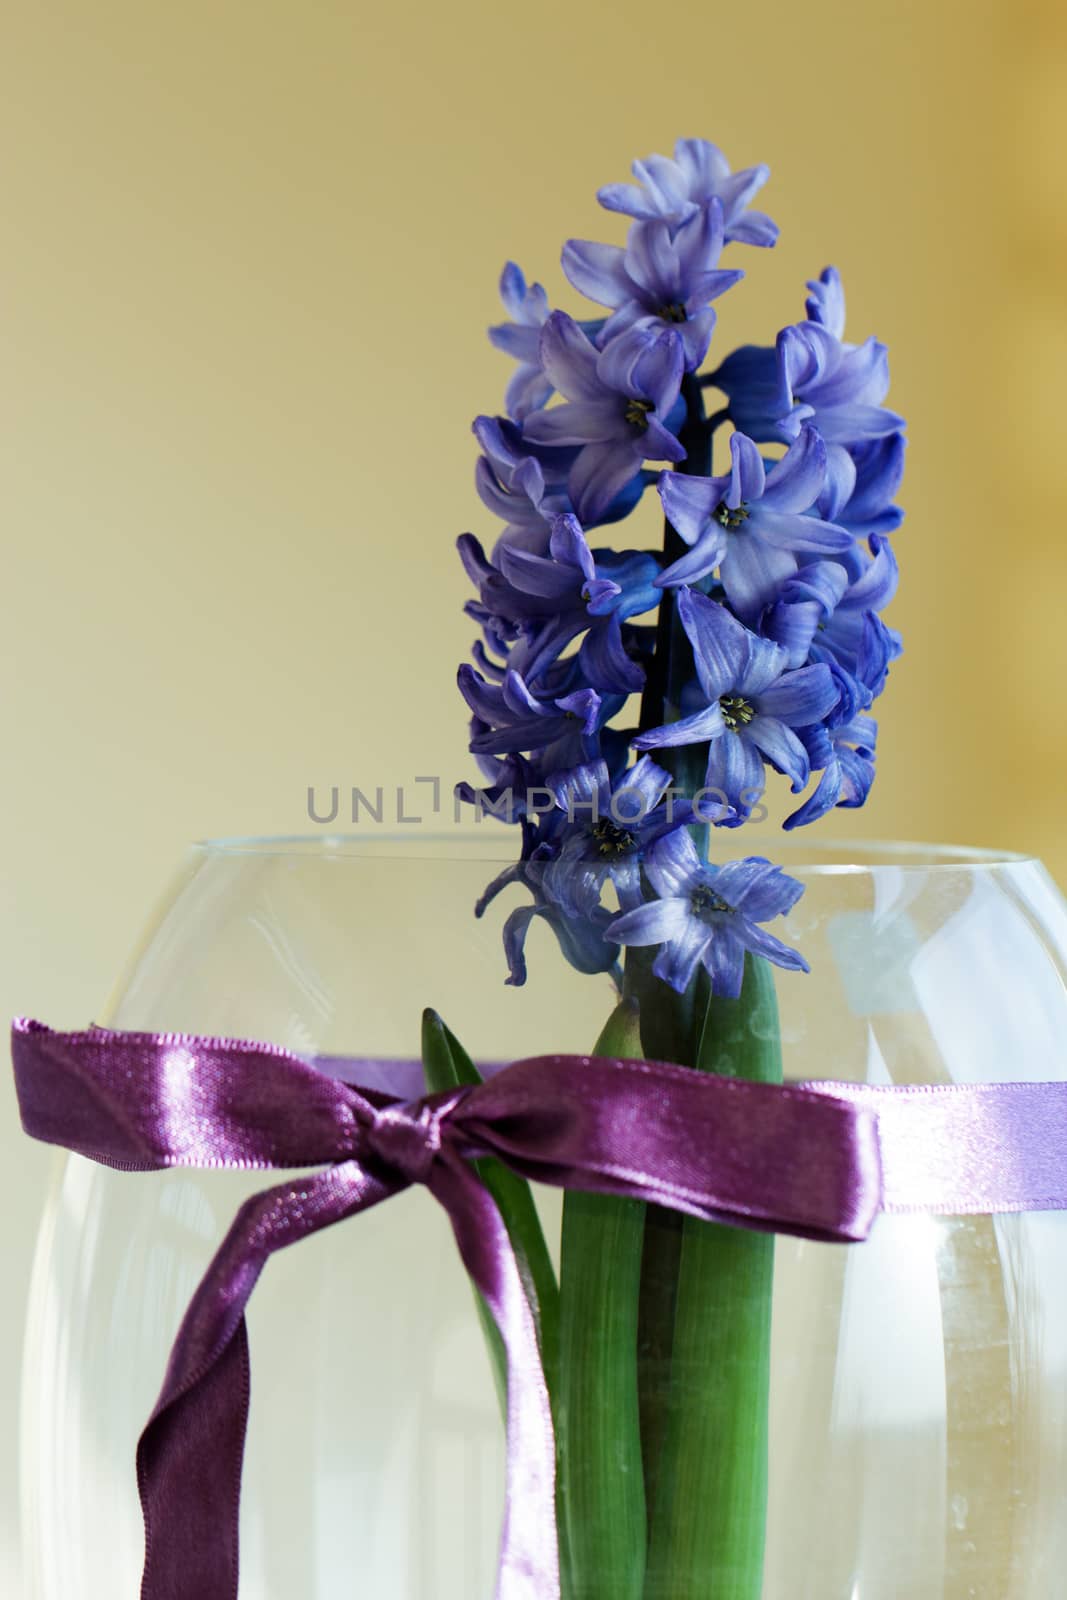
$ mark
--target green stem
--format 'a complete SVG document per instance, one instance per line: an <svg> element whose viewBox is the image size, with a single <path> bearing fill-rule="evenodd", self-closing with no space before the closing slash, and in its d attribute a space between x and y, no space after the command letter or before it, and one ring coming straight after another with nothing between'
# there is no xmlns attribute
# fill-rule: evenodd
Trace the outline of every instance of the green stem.
<svg viewBox="0 0 1067 1600"><path fill-rule="evenodd" d="M682 1234L682 1216L674 1211L649 1204L646 1209L638 1311L638 1387L646 1503L650 1524L656 1501L659 1462L669 1394L676 1289ZM655 951L635 946L627 952L623 992L638 1002L641 1022L640 1037L642 1054L647 1059L690 1065L695 1061L709 992L703 977L681 996L651 973Z"/></svg>
<svg viewBox="0 0 1067 1600"><path fill-rule="evenodd" d="M676 1292L670 1384L659 1470L659 1484L649 1546L645 1600L758 1600L762 1592L767 1499L769 1374L774 1250L774 1236L687 1219L683 1223ZM711 1000L695 1066L706 1071L759 1081L781 1082L782 1065L773 974L764 960L748 956L739 1000Z"/></svg>
<svg viewBox="0 0 1067 1600"><path fill-rule="evenodd" d="M673 592L666 588L659 607L655 651L648 668L639 721L641 730L659 726L667 719L671 707L677 708L681 688L693 675L692 650L677 618ZM687 405L687 418L678 436L688 454L675 470L690 475L707 476L711 471L713 430L705 416L703 396L698 379L688 374L683 381L682 393ZM664 520L663 553L665 564L671 564L686 552L687 546L669 521ZM658 757L666 764L688 752L661 750ZM703 784L703 768L692 791Z"/></svg>
<svg viewBox="0 0 1067 1600"><path fill-rule="evenodd" d="M647 1536L636 1367L637 1325L645 1207L637 1201L570 1190L564 1196L561 1255L559 1404L557 1414L559 1465L558 1489L565 1600L641 1600ZM637 1008L633 1000L622 1000L594 1047L597 1054L636 1058L641 1055Z"/></svg>
<svg viewBox="0 0 1067 1600"><path fill-rule="evenodd" d="M657 1491L658 1469L669 1390L676 1292L682 1237L682 1217L676 1212L649 1206L647 1213L640 1287L638 1370L644 1472L649 1519L653 1516ZM695 1063L709 991L703 976L681 997L651 973L653 952L636 947L627 952L624 991L639 998L641 1010L641 1042L645 1057L690 1066ZM682 687L693 676L693 651L676 614L673 590L664 590L658 618L656 645L641 704L640 727L651 728L677 717ZM682 385L688 416L679 436L688 454L675 471L706 476L711 471L713 434L720 417L706 418L700 380L689 374ZM692 796L705 784L706 746L661 750L656 754L682 791ZM668 519L664 521L663 562L670 564L684 553L687 547Z"/></svg>

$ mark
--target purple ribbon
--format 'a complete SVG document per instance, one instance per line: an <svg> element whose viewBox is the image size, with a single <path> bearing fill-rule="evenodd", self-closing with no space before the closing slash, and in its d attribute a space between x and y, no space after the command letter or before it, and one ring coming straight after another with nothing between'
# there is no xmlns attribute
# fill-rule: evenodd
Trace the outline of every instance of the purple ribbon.
<svg viewBox="0 0 1067 1600"><path fill-rule="evenodd" d="M141 1600L236 1600L238 1581L238 1506L249 1393L249 1362L244 1307L271 1253L421 1182L448 1212L464 1264L496 1319L508 1357L507 1490L496 1600L554 1600L560 1594L554 1501L555 1446L535 1323L504 1223L468 1162L491 1154L525 1177L554 1185L642 1199L708 1220L841 1242L865 1239L879 1211L947 1214L1067 1208L1067 1083L887 1088L838 1084L774 1085L710 1076L665 1063L553 1055L516 1062L477 1086L405 1100L349 1081L341 1064L326 1072L268 1044L174 1034L55 1031L23 1019L12 1026L12 1054L23 1126L28 1134L120 1170L147 1171L177 1166L266 1169L312 1166L324 1169L275 1186L244 1202L192 1299L174 1344L159 1400L138 1444L137 1471L147 1539ZM383 1084L384 1063L364 1063Z"/></svg>

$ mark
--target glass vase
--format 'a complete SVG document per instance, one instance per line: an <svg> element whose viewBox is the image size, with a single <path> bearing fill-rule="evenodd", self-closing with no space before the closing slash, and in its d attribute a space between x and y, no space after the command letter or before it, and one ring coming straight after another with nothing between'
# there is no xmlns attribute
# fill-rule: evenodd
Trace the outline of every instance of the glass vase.
<svg viewBox="0 0 1067 1600"><path fill-rule="evenodd" d="M868 1242L846 1247L781 1236L773 1242L764 1600L1050 1600L1067 1564L1067 1218L1043 1213L989 1217L881 1216ZM242 1504L242 1600L431 1600L491 1595L502 1502L503 1437L489 1359L446 1216L423 1190L415 1190L273 1259L250 1303L253 1395ZM610 978L584 976L565 963L549 927L532 925L525 988L506 987L500 933L507 897L476 921L473 902L510 855L511 838L486 824L474 839L297 839L208 843L194 847L98 1023L117 1028L224 1035L272 1041L308 1059L340 1054L394 1061L397 1092L410 1094L423 1007L434 1006L478 1063L591 1050L616 999ZM812 972L775 974L785 1077L902 1084L1063 1079L1067 1015L1067 906L1037 861L915 846L804 846L771 851L806 891L777 933L805 954ZM58 1155L38 1245L28 1321L22 1429L23 1529L29 1600L109 1600L138 1593L143 1544L133 1458L185 1306L241 1200L270 1183L269 1175L185 1170L129 1175ZM709 1571L692 1591L703 1600L752 1600ZM561 1195L536 1190L547 1238L559 1240ZM578 1600L619 1600L590 1588Z"/></svg>

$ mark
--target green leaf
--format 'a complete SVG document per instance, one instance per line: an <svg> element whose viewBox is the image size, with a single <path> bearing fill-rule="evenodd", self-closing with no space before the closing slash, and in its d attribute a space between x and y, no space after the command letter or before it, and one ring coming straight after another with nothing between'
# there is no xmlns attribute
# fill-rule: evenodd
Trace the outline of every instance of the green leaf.
<svg viewBox="0 0 1067 1600"><path fill-rule="evenodd" d="M767 1495L769 1369L774 1252L773 1235L684 1219L676 1295L670 1383L655 1514L651 1533L645 1600L761 1600ZM765 1082L781 1082L782 1066L773 973L764 960L749 956L739 1000L710 1000L695 1063L700 1070Z"/></svg>
<svg viewBox="0 0 1067 1600"><path fill-rule="evenodd" d="M637 1329L645 1206L629 1199L568 1190L564 1198L561 1267L561 1355L558 1416L560 1517L565 1557L564 1594L567 1600L640 1600L647 1538L637 1382ZM594 1054L638 1059L642 1056L637 1003L624 999L612 1015L595 1046Z"/></svg>
<svg viewBox="0 0 1067 1600"><path fill-rule="evenodd" d="M559 1361L559 1288L529 1183L495 1158L482 1158L472 1164L494 1200L508 1232L538 1330L543 1365L550 1394L555 1393ZM466 1051L435 1011L428 1009L423 1013L422 1038L423 1065L428 1089L432 1092L481 1083L481 1077ZM506 1359L503 1344L494 1320L481 1295L476 1293L476 1303L489 1349L498 1394L506 1417Z"/></svg>

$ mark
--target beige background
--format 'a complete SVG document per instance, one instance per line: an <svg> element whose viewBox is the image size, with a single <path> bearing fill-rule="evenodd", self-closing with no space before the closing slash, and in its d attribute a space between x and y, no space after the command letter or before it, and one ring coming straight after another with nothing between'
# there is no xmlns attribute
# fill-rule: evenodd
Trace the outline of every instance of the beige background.
<svg viewBox="0 0 1067 1600"><path fill-rule="evenodd" d="M498 405L507 363L482 342L506 255L562 297L557 244L568 234L616 236L593 202L594 188L681 133L714 137L739 165L765 158L775 172L766 205L784 230L776 253L745 253L751 281L723 311L719 345L768 335L801 312L803 280L831 260L845 273L853 336L875 331L891 343L894 403L911 421L902 593L893 616L909 644L882 708L881 776L868 810L833 831L1003 845L1038 853L1067 876L1062 804L1067 764L1063 411L1067 32L1051 0L815 0L744 5L550 0L524 7L460 0L452 5L14 0L2 13L2 313L5 758L0 1006L75 1025L94 1013L186 839L208 833L304 830L306 785L399 783L418 773L462 774L464 722L452 672L471 635L452 540L465 526L493 534L473 491L469 417ZM34 1217L48 1160L21 1142L6 1081L0 1092L0 1235L6 1271L0 1347L0 1593L16 1594L14 1378Z"/></svg>

